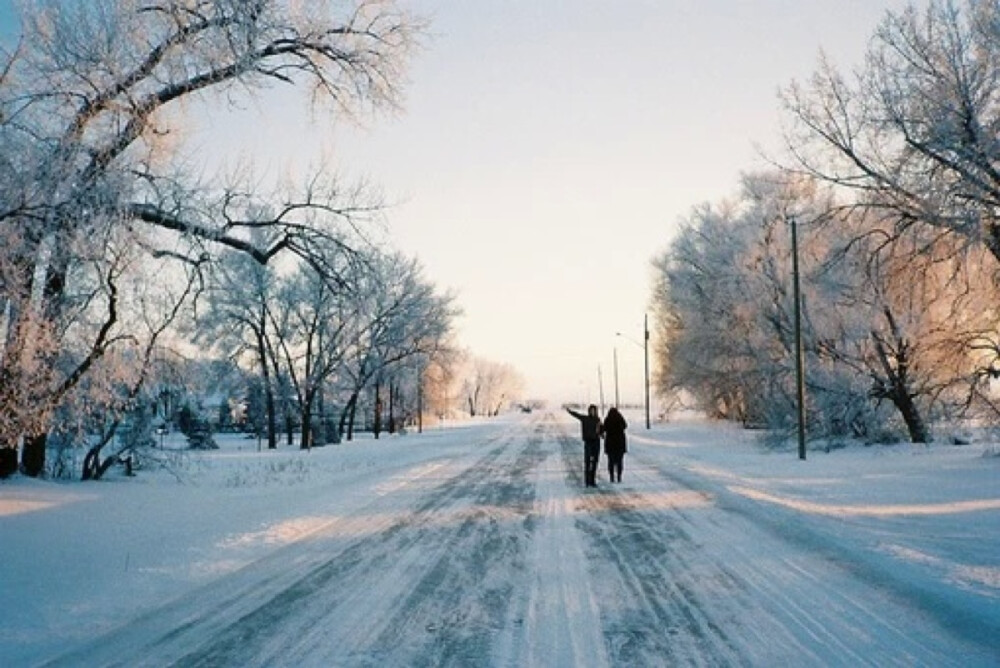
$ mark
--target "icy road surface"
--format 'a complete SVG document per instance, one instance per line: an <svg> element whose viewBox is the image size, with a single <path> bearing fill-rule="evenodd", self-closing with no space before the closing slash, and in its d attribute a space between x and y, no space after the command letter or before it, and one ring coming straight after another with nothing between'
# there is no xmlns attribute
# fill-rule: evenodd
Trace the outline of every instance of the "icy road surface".
<svg viewBox="0 0 1000 668"><path fill-rule="evenodd" d="M777 666L979 666L1000 665L995 620L965 613L947 595L893 572L890 559L856 559L857 535L836 533L838 525L739 494L712 476L636 445L626 459L625 482L613 485L602 475L595 491L582 486L581 449L575 424L547 415L515 423L445 457L412 463L407 470L387 470L350 512L337 514L306 537L145 614L47 665L308 666Z"/></svg>

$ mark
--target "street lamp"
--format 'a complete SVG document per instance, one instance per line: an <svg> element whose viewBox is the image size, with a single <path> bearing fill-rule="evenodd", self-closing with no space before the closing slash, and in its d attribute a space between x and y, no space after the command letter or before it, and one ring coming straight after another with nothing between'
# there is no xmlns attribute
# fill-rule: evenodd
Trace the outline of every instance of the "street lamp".
<svg viewBox="0 0 1000 668"><path fill-rule="evenodd" d="M648 349L649 343L648 314L644 314L643 341L643 345L621 332L616 332L616 336L624 338L630 341L644 350L644 397L645 421L647 430L651 428L650 415L649 376L649 353Z"/></svg>

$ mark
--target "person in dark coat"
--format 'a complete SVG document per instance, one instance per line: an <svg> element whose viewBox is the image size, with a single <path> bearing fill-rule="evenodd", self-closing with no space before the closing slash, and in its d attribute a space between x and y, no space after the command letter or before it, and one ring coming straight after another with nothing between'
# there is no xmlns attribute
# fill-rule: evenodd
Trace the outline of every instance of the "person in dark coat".
<svg viewBox="0 0 1000 668"><path fill-rule="evenodd" d="M588 408L586 416L567 407L566 411L581 422L581 434L584 442L585 484L589 487L596 486L596 474L600 452L600 440L602 427L596 406L592 404Z"/></svg>
<svg viewBox="0 0 1000 668"><path fill-rule="evenodd" d="M611 482L621 482L624 456L627 451L627 441L625 432L627 428L627 423L624 417L616 407L610 407L603 423L604 448L608 461L608 469Z"/></svg>

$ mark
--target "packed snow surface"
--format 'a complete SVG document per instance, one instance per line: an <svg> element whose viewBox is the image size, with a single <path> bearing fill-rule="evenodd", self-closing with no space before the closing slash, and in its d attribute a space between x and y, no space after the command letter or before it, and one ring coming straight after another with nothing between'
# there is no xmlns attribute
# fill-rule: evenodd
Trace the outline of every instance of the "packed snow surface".
<svg viewBox="0 0 1000 668"><path fill-rule="evenodd" d="M285 445L271 452L240 436L221 437L219 451L174 453L170 469L142 469L132 478L117 474L97 483L64 483L16 478L0 483L0 666L540 666L1000 666L1000 458L983 456L983 445L852 447L798 459L794 452L763 451L750 432L699 420L667 422L646 430L640 415L632 413L623 483L584 488L578 424L565 413L539 413L425 428L424 432L371 438L305 451Z"/></svg>

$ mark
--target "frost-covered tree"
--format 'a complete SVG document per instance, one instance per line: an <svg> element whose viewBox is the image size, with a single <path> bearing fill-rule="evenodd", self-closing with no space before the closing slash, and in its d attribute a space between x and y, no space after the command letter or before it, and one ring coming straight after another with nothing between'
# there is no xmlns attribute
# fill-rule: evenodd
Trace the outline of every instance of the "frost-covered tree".
<svg viewBox="0 0 1000 668"><path fill-rule="evenodd" d="M657 374L661 394L674 394L682 388L693 395L702 407L715 416L755 424L766 424L787 413L793 399L793 340L790 274L789 209L804 217L816 218L823 208L807 181L782 179L773 174L746 176L739 198L715 206L705 205L695 209L667 251L655 259L654 311L660 349L654 357L661 366ZM814 256L818 247L816 237L802 242L802 256ZM803 262L805 268L817 262Z"/></svg>
<svg viewBox="0 0 1000 668"><path fill-rule="evenodd" d="M661 393L674 392L682 388L692 393L701 406L717 417L746 420L753 411L748 405L747 386L752 382L745 374L753 372L753 364L746 364L745 356L749 351L746 323L742 322L739 304L746 292L738 266L745 245L739 242L740 234L726 212L702 206L686 221L672 243L669 251L654 260L656 279L654 310L662 334L658 339L661 349L656 357L663 366L658 374Z"/></svg>
<svg viewBox="0 0 1000 668"><path fill-rule="evenodd" d="M259 377L265 430L269 449L277 448L277 412L273 369L275 345L271 324L273 318L270 309L276 298L278 280L273 268L259 263L245 254L234 253L224 257L210 278L205 307L196 311L194 339L209 344L211 348L233 359L249 358Z"/></svg>
<svg viewBox="0 0 1000 668"><path fill-rule="evenodd" d="M787 137L793 158L788 166L850 192L849 206L863 206L890 223L897 234L914 225L926 225L985 248L1000 260L1000 144L995 140L1000 129L1000 4L992 0L930 0L923 9L913 5L898 13L889 12L872 38L864 67L853 77L846 76L824 61L806 85L792 84L782 95L792 121Z"/></svg>
<svg viewBox="0 0 1000 668"><path fill-rule="evenodd" d="M478 415L495 416L504 408L522 399L524 381L516 369L509 364L497 362L475 356L469 355L461 390L464 403L469 415L473 417Z"/></svg>
<svg viewBox="0 0 1000 668"><path fill-rule="evenodd" d="M976 349L975 342L983 342L1000 323L997 312L998 290L983 266L992 263L984 249L971 250L952 236L928 235L928 228L913 228L903 236L858 212L826 231L840 240L827 262L828 281L837 286L830 308L824 315L820 354L854 371L869 382L869 396L878 402L887 401L898 413L912 442L929 442L933 419L952 418L989 406L983 370L991 365L990 352Z"/></svg>
<svg viewBox="0 0 1000 668"><path fill-rule="evenodd" d="M463 371L468 353L453 342L447 340L441 347L424 359L421 373L422 409L425 414L434 416L442 420L455 414L456 404L461 403Z"/></svg>
<svg viewBox="0 0 1000 668"><path fill-rule="evenodd" d="M381 421L382 386L390 383L395 372L415 361L435 355L448 339L458 311L450 294L439 294L435 286L425 279L419 262L395 252L385 252L372 255L352 284L356 310L357 325L347 354L344 374L346 394L340 422L341 429L351 438L358 402L365 388L374 392L373 403L376 421Z"/></svg>
<svg viewBox="0 0 1000 668"><path fill-rule="evenodd" d="M316 425L313 418L322 404L323 388L344 366L351 335L357 326L356 296L350 286L341 287L306 266L301 271L285 279L278 295L269 310L272 322L271 328L275 333L276 361L282 365L291 383L299 413L300 447L304 449L324 444L325 439L316 439ZM332 267L334 260L327 260Z"/></svg>
<svg viewBox="0 0 1000 668"><path fill-rule="evenodd" d="M950 237L938 238L899 233L860 209L843 208L830 194L801 179L788 180L772 174L747 177L739 199L720 208L702 207L695 211L665 254L656 259L655 314L659 326L660 391L685 389L697 399L700 406L716 416L775 427L789 427L795 412L793 334L789 224L799 224L803 291L803 334L807 365L808 413L811 432L817 436L850 436L874 440L882 437L895 413L913 442L929 441L931 419L957 415L976 403L985 404L982 365L990 352L988 332L996 330L995 285L970 267L983 265Z"/></svg>
<svg viewBox="0 0 1000 668"><path fill-rule="evenodd" d="M1000 366L995 343L997 264L1000 259L1000 149L995 138L1000 130L1000 4L984 0L932 0L924 6L888 13L871 40L864 67L849 78L824 61L806 85L793 84L782 95L792 122L786 138L792 155L788 168L837 187L843 210L862 212L842 215L844 239L858 254L867 249L869 256L859 259L851 282L865 281L870 288L861 307L871 309L869 336L856 339L863 345L848 356L861 361L874 380L873 394L897 406L913 439L927 439L930 412L953 413L956 405L968 408L993 406L985 381ZM970 307L972 294L979 303Z"/></svg>
<svg viewBox="0 0 1000 668"><path fill-rule="evenodd" d="M293 256L323 274L326 247L345 244L346 224L370 212L372 203L330 179L315 178L294 192L262 194L249 184L202 184L184 161L170 160L171 142L182 120L180 110L187 100L240 101L269 86L287 85L312 90L314 99L339 112L353 113L397 101L401 69L415 34L416 21L387 1L289 3L277 0L39 0L21 4L23 33L18 44L0 51L0 309L4 314L0 368L0 397L9 416L1 425L0 448L16 448L23 441L22 468L31 476L43 471L46 439L64 387L76 385L122 338L113 333L119 311L125 308L105 285L104 316L87 334L87 356L68 373L55 362L67 324L80 313L71 299L80 282L100 283L113 273L99 250L107 238L121 239L150 258L198 271L212 264L221 251L241 251L263 264L280 255ZM271 230L262 246L249 233L264 228Z"/></svg>

